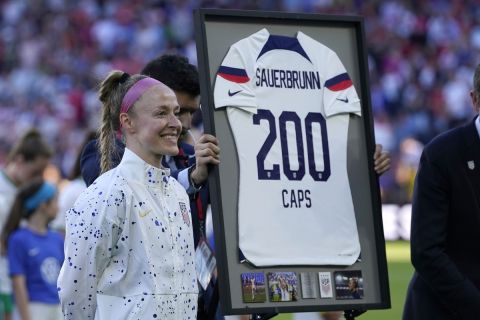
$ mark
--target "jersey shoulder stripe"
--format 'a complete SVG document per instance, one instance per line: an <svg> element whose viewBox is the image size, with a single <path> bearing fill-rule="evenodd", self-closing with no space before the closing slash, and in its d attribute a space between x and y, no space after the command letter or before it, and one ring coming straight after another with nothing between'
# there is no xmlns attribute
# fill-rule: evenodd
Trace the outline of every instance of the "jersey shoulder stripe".
<svg viewBox="0 0 480 320"><path fill-rule="evenodd" d="M227 80L232 82L239 83L245 83L249 81L250 80L247 74L245 69L236 68L224 66L220 66L218 71L218 75Z"/></svg>
<svg viewBox="0 0 480 320"><path fill-rule="evenodd" d="M325 87L332 91L340 91L348 88L352 86L353 84L348 74L349 73L342 73L332 78L327 80L325 83Z"/></svg>

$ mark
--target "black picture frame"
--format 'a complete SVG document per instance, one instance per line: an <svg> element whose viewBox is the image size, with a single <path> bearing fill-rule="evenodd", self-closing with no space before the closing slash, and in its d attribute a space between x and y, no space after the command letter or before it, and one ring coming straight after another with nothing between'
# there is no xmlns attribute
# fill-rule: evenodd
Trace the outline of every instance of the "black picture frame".
<svg viewBox="0 0 480 320"><path fill-rule="evenodd" d="M209 9L199 9L194 12L196 41L201 93L201 101L204 131L217 136L220 141L222 164L218 167L212 167L209 177L209 183L212 212L221 306L224 315L235 314L277 313L340 310L364 310L390 308L390 299L384 237L382 224L380 192L377 176L373 169L373 155L375 147L368 72L366 43L362 17L350 16L233 10ZM245 31L237 26L261 29L266 25L283 27L295 30L304 28L345 29L352 35L353 46L358 49L350 55L355 56L357 76L354 84L362 102L362 116L356 125L361 128L360 142L363 148L354 151L363 154L366 170L362 170L362 176L355 179L357 184L362 183L368 187L367 197L360 190L357 199L369 208L368 216L361 218L369 232L359 232L362 244L362 261L348 268L333 266L322 266L318 268L308 266L253 268L243 271L260 272L285 271L306 272L329 271L333 279L334 272L345 270L358 270L363 272L365 281L364 285L366 298L360 300L312 299L290 302L245 303L241 301L242 293L238 290L240 278L236 269L241 264L236 260L238 253L232 251L232 239L238 236L238 228L232 223L226 224L236 212L225 211L224 193L231 193L229 187L237 182L233 170L231 180L221 173L227 155L231 152L230 145L222 145L223 135L216 129L229 126L225 122L226 117L219 116L220 111L214 109L213 82L220 62L218 56L225 56L228 50L224 43L218 46L211 30L216 30L216 23L226 26L231 25L232 30L223 32L231 34L231 44L245 37ZM217 55L216 63L211 63L211 55ZM370 246L368 251L363 251L364 242Z"/></svg>

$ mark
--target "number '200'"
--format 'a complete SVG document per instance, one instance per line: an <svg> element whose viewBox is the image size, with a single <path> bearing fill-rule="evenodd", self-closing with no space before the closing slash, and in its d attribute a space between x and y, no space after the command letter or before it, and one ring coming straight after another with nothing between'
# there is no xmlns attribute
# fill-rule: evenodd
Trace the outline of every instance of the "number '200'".
<svg viewBox="0 0 480 320"><path fill-rule="evenodd" d="M300 118L295 112L287 111L283 111L279 118L279 127L282 157L283 161L283 172L289 180L302 180L305 174L304 147L302 133L302 126ZM327 181L330 175L330 163L326 123L325 119L321 113L309 112L304 120L307 148L309 175L316 181ZM257 161L258 180L280 180L280 168L279 164L274 164L272 169L265 169L265 160L277 138L275 117L269 110L259 109L257 114L253 115L253 125L259 125L261 120L267 120L269 127L269 133L265 140L256 157ZM297 170L292 170L289 157L286 126L287 122L293 123L295 130L295 137L297 146L298 160L299 166ZM312 132L312 124L317 122L320 126L322 141L323 159L324 167L323 171L316 170L315 163L314 143Z"/></svg>

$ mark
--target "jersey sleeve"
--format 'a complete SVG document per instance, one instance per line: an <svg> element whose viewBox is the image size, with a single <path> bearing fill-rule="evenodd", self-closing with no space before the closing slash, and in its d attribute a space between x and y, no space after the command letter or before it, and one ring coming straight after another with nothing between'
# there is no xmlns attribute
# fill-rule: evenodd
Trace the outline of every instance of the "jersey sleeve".
<svg viewBox="0 0 480 320"><path fill-rule="evenodd" d="M247 64L247 57L241 53L240 46L241 42L231 47L219 68L215 79L214 96L215 108L230 107L237 107L253 113L257 106L252 84L252 76L254 75L249 74L251 69Z"/></svg>
<svg viewBox="0 0 480 320"><path fill-rule="evenodd" d="M323 98L325 114L327 117L333 115L341 113L354 113L361 116L361 107L360 100L349 76L345 68L335 52L331 51L325 63L326 69Z"/></svg>
<svg viewBox="0 0 480 320"><path fill-rule="evenodd" d="M18 233L13 233L8 242L8 247L7 251L8 255L9 271L10 276L21 275L26 275L26 265L28 257L22 240L18 235Z"/></svg>

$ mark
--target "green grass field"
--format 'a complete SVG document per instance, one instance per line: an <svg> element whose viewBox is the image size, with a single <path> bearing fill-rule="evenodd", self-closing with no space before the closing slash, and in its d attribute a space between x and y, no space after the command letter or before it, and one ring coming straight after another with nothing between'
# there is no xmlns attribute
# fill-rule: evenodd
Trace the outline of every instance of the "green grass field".
<svg viewBox="0 0 480 320"><path fill-rule="evenodd" d="M391 309L381 310L371 310L356 318L360 320L399 320L401 318L407 287L413 273L413 268L410 262L409 242L401 241L395 242L387 242L386 248L387 252L387 259L389 276L389 280L391 299ZM277 320L291 320L292 316L289 314L281 314L272 319Z"/></svg>

